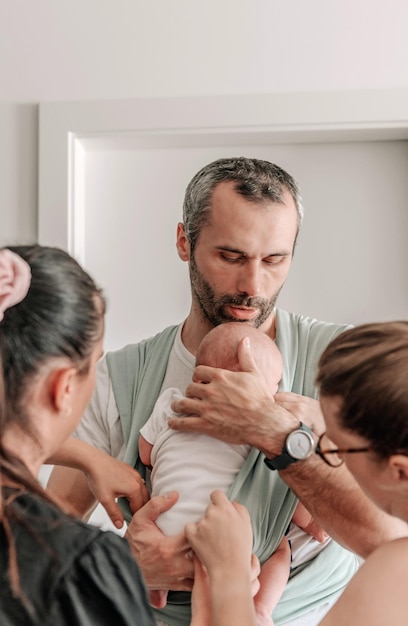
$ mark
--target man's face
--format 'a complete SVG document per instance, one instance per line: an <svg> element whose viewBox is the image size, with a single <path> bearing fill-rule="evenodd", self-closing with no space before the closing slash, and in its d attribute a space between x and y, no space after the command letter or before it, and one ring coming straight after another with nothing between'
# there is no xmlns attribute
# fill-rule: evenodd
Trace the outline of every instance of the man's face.
<svg viewBox="0 0 408 626"><path fill-rule="evenodd" d="M257 328L263 326L266 331L277 298L290 268L297 229L297 214L295 204L289 192L284 195L284 204L268 203L256 204L236 193L232 183L221 183L214 189L210 223L202 229L193 255L183 258L190 261L190 274L193 302L212 326L229 321L241 321L250 323Z"/></svg>

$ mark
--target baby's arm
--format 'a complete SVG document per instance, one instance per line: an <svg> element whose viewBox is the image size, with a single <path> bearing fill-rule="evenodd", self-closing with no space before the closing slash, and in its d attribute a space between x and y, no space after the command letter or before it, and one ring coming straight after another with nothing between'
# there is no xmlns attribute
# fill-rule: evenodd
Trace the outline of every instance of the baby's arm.
<svg viewBox="0 0 408 626"><path fill-rule="evenodd" d="M256 613L258 622L258 626L273 626L272 613L276 606L284 590L289 577L291 556L289 543L286 537L284 537L275 551L261 567L260 577L259 575L260 588L254 599Z"/></svg>
<svg viewBox="0 0 408 626"><path fill-rule="evenodd" d="M139 456L144 465L150 468L152 467L151 462L151 453L153 445L147 442L145 438L140 434L139 439Z"/></svg>
<svg viewBox="0 0 408 626"><path fill-rule="evenodd" d="M168 388L157 399L152 412L149 418L142 427L139 434L139 441L138 446L139 456L144 465L149 468L152 469L151 455L153 446L157 441L159 436L166 428L169 415L172 415L170 407L172 399L180 396L181 392L174 388Z"/></svg>
<svg viewBox="0 0 408 626"><path fill-rule="evenodd" d="M322 543L327 539L329 535L316 523L312 516L302 503L299 502L295 510L292 518L292 522L307 533L313 537L318 541Z"/></svg>

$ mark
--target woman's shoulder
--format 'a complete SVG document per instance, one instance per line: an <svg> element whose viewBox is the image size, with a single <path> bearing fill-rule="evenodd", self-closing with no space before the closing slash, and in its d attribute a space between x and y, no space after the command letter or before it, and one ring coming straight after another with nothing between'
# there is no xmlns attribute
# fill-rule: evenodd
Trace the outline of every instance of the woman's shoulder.
<svg viewBox="0 0 408 626"><path fill-rule="evenodd" d="M71 623L91 623L106 624L112 616L110 623L127 624L138 623L135 614L141 623L154 624L140 571L132 555L127 541L111 531L104 531L63 513L58 507L38 496L31 494L21 494L15 501L17 514L21 516L22 523L12 525L17 547L21 585L26 595L35 608L41 624L67 624L61 612L77 616ZM0 596L4 599L7 590L4 586ZM81 622L80 616L86 615L87 619Z"/></svg>
<svg viewBox="0 0 408 626"><path fill-rule="evenodd" d="M112 531L104 531L96 526L86 523L65 513L52 503L31 494L26 494L21 500L21 504L24 508L26 527L30 527L31 533L24 532L24 525L22 526L24 539L20 536L20 540L31 543L33 547L37 546L42 555L43 564L52 563L52 587L58 584L58 580L71 576L73 572L81 570L83 577L87 573L99 577L100 567L103 563L103 570L121 570L123 565L126 572L131 571L133 576L138 574L138 568L132 555L127 541ZM44 545L49 549L43 550Z"/></svg>
<svg viewBox="0 0 408 626"><path fill-rule="evenodd" d="M13 504L15 520L23 531L28 528L31 529L31 536L42 536L47 542L54 543L54 536L59 542L59 535L63 533L65 546L69 542L71 535L73 539L78 536L82 536L84 541L90 541L94 535L100 532L96 527L93 527L70 515L62 511L52 500L33 493L22 492L15 497ZM19 519L22 524L18 524Z"/></svg>
<svg viewBox="0 0 408 626"><path fill-rule="evenodd" d="M382 626L386 624L406 624L408 612L408 571L407 567L408 559L408 537L389 542L378 548L369 556L352 579L339 599L323 620L320 626L347 626L351 624L355 626Z"/></svg>
<svg viewBox="0 0 408 626"><path fill-rule="evenodd" d="M376 549L367 559L364 564L364 568L368 572L372 570L376 571L379 567L383 568L392 565L393 569L396 574L403 572L408 582L408 571L407 567L408 559L408 536L390 541ZM388 575L390 573L387 569Z"/></svg>
<svg viewBox="0 0 408 626"><path fill-rule="evenodd" d="M83 623L78 618L87 614L86 624L115 624L127 626L140 623L149 626L153 626L155 622L148 598L142 575L125 539L112 532L94 529L88 540L79 550L79 546L72 546L72 561L68 558L64 566L60 568L59 574L54 583L47 624L53 625L61 621L61 607L60 598L64 598L64 610L70 614L78 616L74 623Z"/></svg>

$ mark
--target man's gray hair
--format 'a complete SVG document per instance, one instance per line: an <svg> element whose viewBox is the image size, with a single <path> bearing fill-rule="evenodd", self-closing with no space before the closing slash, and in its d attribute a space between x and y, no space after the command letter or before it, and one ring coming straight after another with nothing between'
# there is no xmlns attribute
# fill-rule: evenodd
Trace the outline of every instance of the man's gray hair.
<svg viewBox="0 0 408 626"><path fill-rule="evenodd" d="M183 213L184 229L192 251L194 251L202 228L209 223L212 197L215 188L220 182L232 181L236 183L235 188L237 193L256 203L267 201L283 203L283 192L289 191L295 203L298 216L298 232L303 218L303 207L298 185L294 178L277 165L267 161L241 157L219 159L203 167L193 178L187 187L183 207Z"/></svg>

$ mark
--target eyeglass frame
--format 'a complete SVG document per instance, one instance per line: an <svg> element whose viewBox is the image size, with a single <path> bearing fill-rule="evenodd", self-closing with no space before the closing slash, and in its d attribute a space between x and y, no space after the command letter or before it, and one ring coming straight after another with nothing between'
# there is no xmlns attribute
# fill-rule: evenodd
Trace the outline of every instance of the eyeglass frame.
<svg viewBox="0 0 408 626"><path fill-rule="evenodd" d="M323 437L326 436L326 431L320 435L315 449L315 453L330 467L337 468L344 464L344 459L340 459L340 463L334 465L329 462L324 455L327 454L341 454L360 453L373 451L372 447L351 448L343 449L339 449L321 450L320 443Z"/></svg>

